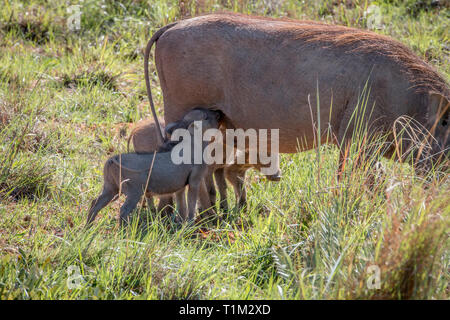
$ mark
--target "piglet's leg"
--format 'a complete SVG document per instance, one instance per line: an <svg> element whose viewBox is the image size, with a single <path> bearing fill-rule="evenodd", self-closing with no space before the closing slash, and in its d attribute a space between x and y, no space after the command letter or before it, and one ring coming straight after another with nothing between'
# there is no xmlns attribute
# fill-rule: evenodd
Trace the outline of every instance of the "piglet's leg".
<svg viewBox="0 0 450 320"><path fill-rule="evenodd" d="M171 214L173 205L173 195L164 195L159 197L159 202L157 210L162 216L167 216Z"/></svg>
<svg viewBox="0 0 450 320"><path fill-rule="evenodd" d="M211 172L210 170L205 176L204 180L205 182L207 192L209 196L209 200L212 206L214 206L216 202L216 191L214 183L213 174L212 170Z"/></svg>
<svg viewBox="0 0 450 320"><path fill-rule="evenodd" d="M92 201L90 209L88 215L86 226L88 226L92 223L99 211L103 208L117 196L117 192L108 188L104 188L102 193L99 197Z"/></svg>
<svg viewBox="0 0 450 320"><path fill-rule="evenodd" d="M145 196L146 201L147 205L151 212L155 212L155 208L153 195L150 193L146 193Z"/></svg>
<svg viewBox="0 0 450 320"><path fill-rule="evenodd" d="M179 191L175 193L175 196L178 209L179 217L179 219L177 220L185 221L187 218L186 197L185 199L185 188L184 188Z"/></svg>
<svg viewBox="0 0 450 320"><path fill-rule="evenodd" d="M225 178L225 168L218 168L214 173L214 175L219 192L220 200L220 209L223 211L228 212L227 193L227 186Z"/></svg>
<svg viewBox="0 0 450 320"><path fill-rule="evenodd" d="M200 187L200 183L191 183L189 184L188 195L188 217L187 217L189 221L193 221L195 217L196 204L198 197Z"/></svg>
<svg viewBox="0 0 450 320"><path fill-rule="evenodd" d="M142 194L143 193L132 193L134 194L129 194L126 199L120 210L120 224L122 227L127 225L129 222L129 216L131 212L135 209L141 198Z"/></svg>
<svg viewBox="0 0 450 320"><path fill-rule="evenodd" d="M245 176L246 168L235 167L233 168L227 168L225 172L226 173L226 177L230 182L233 186L238 207L240 209L244 208L246 205L246 197L245 180Z"/></svg>
<svg viewBox="0 0 450 320"><path fill-rule="evenodd" d="M206 211L204 212L208 215L215 215L215 212L213 208L214 204L211 203L211 201L209 193L207 189L207 185L205 181L205 179L203 179L200 185L199 193L200 211L201 212Z"/></svg>

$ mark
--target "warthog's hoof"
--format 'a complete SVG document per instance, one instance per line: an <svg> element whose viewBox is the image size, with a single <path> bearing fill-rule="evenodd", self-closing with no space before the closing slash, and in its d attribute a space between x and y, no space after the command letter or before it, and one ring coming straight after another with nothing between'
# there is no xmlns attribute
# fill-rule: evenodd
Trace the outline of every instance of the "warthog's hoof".
<svg viewBox="0 0 450 320"><path fill-rule="evenodd" d="M277 173L273 175L266 175L266 178L270 181L276 181L276 182L280 181L282 176L281 173L277 172L279 173Z"/></svg>

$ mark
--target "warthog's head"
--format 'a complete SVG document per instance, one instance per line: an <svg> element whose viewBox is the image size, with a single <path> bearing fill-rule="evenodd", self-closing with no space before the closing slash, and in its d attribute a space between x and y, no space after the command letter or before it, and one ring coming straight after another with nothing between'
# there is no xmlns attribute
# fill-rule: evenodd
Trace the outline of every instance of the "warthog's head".
<svg viewBox="0 0 450 320"><path fill-rule="evenodd" d="M182 119L178 121L170 123L165 127L165 131L167 139L159 149L160 152L169 151L173 148L173 146L179 143L181 141L171 141L170 138L173 132L178 129L182 129L191 130L193 122L201 121L203 126L203 130L207 130L209 128L217 128L219 125L223 117L223 113L221 111L211 110L203 108L194 108L184 115Z"/></svg>
<svg viewBox="0 0 450 320"><path fill-rule="evenodd" d="M426 127L429 132L432 136L428 137L429 151L419 161L419 168L429 169L433 165L442 165L441 169L445 171L449 170L450 150L450 101L440 94L431 93L428 98L428 117Z"/></svg>
<svg viewBox="0 0 450 320"><path fill-rule="evenodd" d="M210 119L214 119L219 122L223 119L223 113L218 110L211 110L203 108L195 108L190 111L184 115L182 119L178 121L170 123L166 126L165 131L167 136L170 137L173 132L177 129L188 129L191 124L196 121L205 121L203 120L209 121Z"/></svg>

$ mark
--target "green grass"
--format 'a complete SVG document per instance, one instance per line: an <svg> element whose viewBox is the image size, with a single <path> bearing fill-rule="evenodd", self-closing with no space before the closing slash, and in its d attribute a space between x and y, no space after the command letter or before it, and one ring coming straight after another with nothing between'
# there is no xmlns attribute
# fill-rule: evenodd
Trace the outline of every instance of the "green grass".
<svg viewBox="0 0 450 320"><path fill-rule="evenodd" d="M376 4L383 16L375 31L400 40L433 65L449 80L450 74L449 6L432 7L431 1L295 1L273 1L276 5L265 7L263 1L225 0L181 1L170 0L134 1L83 1L80 31L70 31L66 26L67 6L59 1L6 1L0 12L0 299L372 299L448 299L450 205L448 180L422 179L414 175L410 166L383 159L377 153L359 170L349 171L339 187L335 178L338 150L324 144L318 150L282 156L283 179L280 183L267 182L255 171L247 176L248 212L234 210L221 222L199 224L193 227L181 227L164 218L151 216L144 208L140 213L149 218L139 225L137 219L124 231L119 230L116 219L122 199L102 210L91 230L83 230L90 202L101 191L102 167L108 156L126 150L126 138L134 122L150 116L143 74L143 48L153 32L163 25L181 18L207 12L223 10L300 19L311 19L362 28L369 27L364 13L369 5ZM79 289L69 289L69 266L77 267L84 278ZM381 278L380 289L371 289L366 285L371 275L367 268L372 265L378 266ZM164 112L157 74L152 74L154 99L159 113ZM355 160L368 144L354 138L349 158ZM383 164L370 188L368 183L376 163ZM230 202L235 197L229 190Z"/></svg>

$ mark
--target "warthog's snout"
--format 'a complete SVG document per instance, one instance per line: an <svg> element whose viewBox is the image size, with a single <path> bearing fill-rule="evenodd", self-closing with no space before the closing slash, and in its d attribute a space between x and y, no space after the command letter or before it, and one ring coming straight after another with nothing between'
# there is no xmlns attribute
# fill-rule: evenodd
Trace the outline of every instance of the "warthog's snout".
<svg viewBox="0 0 450 320"><path fill-rule="evenodd" d="M282 175L281 174L281 170L276 173L277 174L271 175L266 175L266 177L269 181L273 181L277 182L281 180Z"/></svg>

